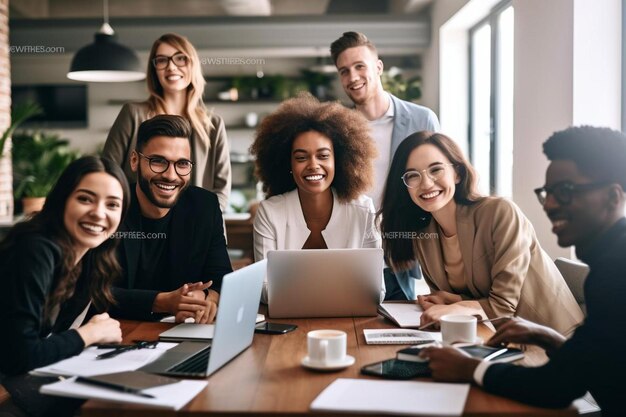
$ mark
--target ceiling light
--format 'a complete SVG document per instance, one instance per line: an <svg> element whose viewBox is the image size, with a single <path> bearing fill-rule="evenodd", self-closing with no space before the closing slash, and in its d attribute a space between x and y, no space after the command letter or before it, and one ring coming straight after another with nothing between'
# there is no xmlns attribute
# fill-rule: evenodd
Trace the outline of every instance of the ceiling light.
<svg viewBox="0 0 626 417"><path fill-rule="evenodd" d="M124 82L141 80L145 78L145 72L142 68L139 59L133 50L115 41L115 33L108 21L108 1L104 0L104 23L95 36L94 42L81 48L73 57L67 77L73 80L91 82Z"/></svg>

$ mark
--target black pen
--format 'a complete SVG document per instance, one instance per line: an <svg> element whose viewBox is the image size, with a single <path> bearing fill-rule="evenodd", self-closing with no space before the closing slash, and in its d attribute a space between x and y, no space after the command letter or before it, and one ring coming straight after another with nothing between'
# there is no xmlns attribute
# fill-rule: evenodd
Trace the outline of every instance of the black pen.
<svg viewBox="0 0 626 417"><path fill-rule="evenodd" d="M136 345L130 345L132 346L119 347L112 351L97 355L95 359L106 359L114 357L120 354L128 351L137 349Z"/></svg>
<svg viewBox="0 0 626 417"><path fill-rule="evenodd" d="M75 381L81 383L89 384L111 389L113 390L131 394L147 398L155 398L154 396L146 393L142 392L142 390L111 383L95 380L83 377L77 377Z"/></svg>

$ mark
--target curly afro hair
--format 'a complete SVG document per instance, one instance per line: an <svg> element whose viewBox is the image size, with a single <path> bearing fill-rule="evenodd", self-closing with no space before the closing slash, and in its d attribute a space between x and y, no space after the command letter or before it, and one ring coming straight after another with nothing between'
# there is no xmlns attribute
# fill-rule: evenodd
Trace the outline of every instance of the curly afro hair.
<svg viewBox="0 0 626 417"><path fill-rule="evenodd" d="M544 153L550 161L559 160L570 160L574 162L582 174L598 180L619 183L626 191L626 134L607 128L588 126L569 127L550 136L543 145Z"/></svg>
<svg viewBox="0 0 626 417"><path fill-rule="evenodd" d="M254 142L250 148L250 153L256 157L255 166L255 174L263 183L263 189L267 197L281 194L296 189L296 184L290 172L292 144L297 136L304 132L315 131L327 136L333 143L335 162L335 175L332 185L341 201L353 200L370 188L373 183L373 160L377 154L374 142L370 135L367 119L357 111L349 109L337 102L321 103L308 93L283 102L276 111L264 118L257 130Z"/></svg>

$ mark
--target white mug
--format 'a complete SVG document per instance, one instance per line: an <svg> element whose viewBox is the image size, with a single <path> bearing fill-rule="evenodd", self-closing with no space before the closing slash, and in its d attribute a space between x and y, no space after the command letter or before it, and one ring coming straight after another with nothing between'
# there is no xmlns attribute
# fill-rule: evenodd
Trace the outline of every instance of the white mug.
<svg viewBox="0 0 626 417"><path fill-rule="evenodd" d="M477 321L477 317L470 315L461 315L449 314L441 317L440 322L443 343L449 345L456 342L471 343L475 343L476 339Z"/></svg>
<svg viewBox="0 0 626 417"><path fill-rule="evenodd" d="M251 112L250 112L245 115L245 122L246 126L250 127L254 127L257 125L258 121L258 117L257 113Z"/></svg>
<svg viewBox="0 0 626 417"><path fill-rule="evenodd" d="M308 355L310 363L315 365L322 366L330 365L343 362L346 358L347 342L347 334L339 330L314 330L307 333L307 341Z"/></svg>

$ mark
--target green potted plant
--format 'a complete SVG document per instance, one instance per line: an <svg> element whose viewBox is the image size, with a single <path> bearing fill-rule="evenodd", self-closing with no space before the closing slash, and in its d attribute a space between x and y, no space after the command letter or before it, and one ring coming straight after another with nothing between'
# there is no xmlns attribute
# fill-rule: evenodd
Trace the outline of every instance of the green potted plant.
<svg viewBox="0 0 626 417"><path fill-rule="evenodd" d="M7 142L11 137L16 128L29 118L42 113L41 107L35 103L31 102L26 102L25 104L14 107L11 116L11 122L8 128L2 134L0 138L0 220L12 222L13 216L13 209L14 205L12 187L13 176L11 164L11 159L9 155L5 155L5 146Z"/></svg>
<svg viewBox="0 0 626 417"><path fill-rule="evenodd" d="M24 213L28 214L41 209L46 197L67 165L79 157L78 153L69 149L67 140L61 138L57 135L41 131L17 133L13 135L13 169L15 197L22 199Z"/></svg>

